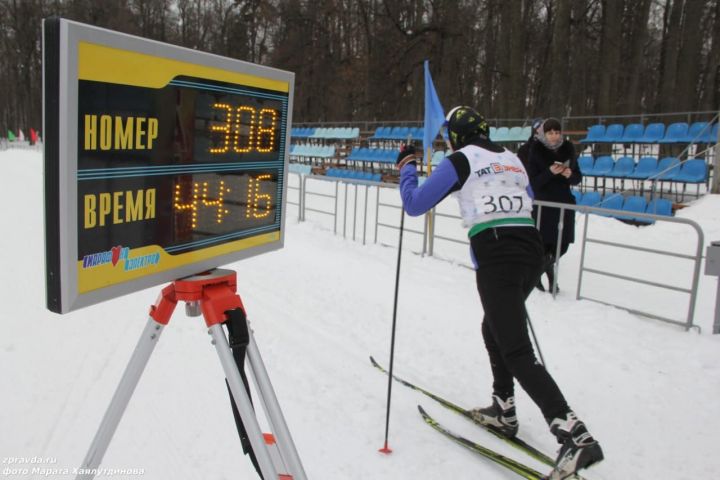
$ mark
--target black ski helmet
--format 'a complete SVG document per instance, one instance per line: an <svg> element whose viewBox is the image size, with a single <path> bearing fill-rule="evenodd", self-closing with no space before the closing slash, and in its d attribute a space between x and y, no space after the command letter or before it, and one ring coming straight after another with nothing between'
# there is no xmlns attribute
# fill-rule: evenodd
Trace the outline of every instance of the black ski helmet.
<svg viewBox="0 0 720 480"><path fill-rule="evenodd" d="M489 137L489 127L483 116L478 113L475 109L467 106L457 106L450 110L446 117L446 124L451 145L456 150L465 146L476 137L480 136Z"/></svg>

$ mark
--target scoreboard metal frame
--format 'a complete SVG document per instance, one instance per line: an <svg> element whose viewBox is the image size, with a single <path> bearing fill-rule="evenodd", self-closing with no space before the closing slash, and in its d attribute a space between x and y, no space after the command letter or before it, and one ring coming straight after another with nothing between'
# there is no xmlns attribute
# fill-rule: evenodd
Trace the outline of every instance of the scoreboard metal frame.
<svg viewBox="0 0 720 480"><path fill-rule="evenodd" d="M284 241L287 172L294 87L293 73L120 33L54 17L43 22L43 97L45 184L45 237L47 309L60 314L281 248ZM139 109L148 112L160 110L164 118L133 116L132 108L119 113L108 110L105 115L81 110L80 104L118 105L118 91L131 96L135 104L148 97L154 104ZM167 98L181 98L193 118L175 118L186 127L170 126L174 105L167 106ZM184 152L181 161L170 150L180 134L193 149ZM124 132L104 135L101 126L127 127ZM115 182L141 182L136 190ZM98 194L101 185L111 191Z"/></svg>

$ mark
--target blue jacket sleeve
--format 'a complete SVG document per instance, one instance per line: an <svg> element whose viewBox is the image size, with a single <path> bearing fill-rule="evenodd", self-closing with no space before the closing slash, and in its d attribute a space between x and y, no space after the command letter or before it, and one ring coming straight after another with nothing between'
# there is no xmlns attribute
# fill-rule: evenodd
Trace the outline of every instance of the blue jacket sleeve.
<svg viewBox="0 0 720 480"><path fill-rule="evenodd" d="M421 186L418 186L418 177L415 165L407 165L402 168L400 182L400 193L405 211L411 216L418 216L430 210L447 196L457 186L459 178L453 165L446 157Z"/></svg>

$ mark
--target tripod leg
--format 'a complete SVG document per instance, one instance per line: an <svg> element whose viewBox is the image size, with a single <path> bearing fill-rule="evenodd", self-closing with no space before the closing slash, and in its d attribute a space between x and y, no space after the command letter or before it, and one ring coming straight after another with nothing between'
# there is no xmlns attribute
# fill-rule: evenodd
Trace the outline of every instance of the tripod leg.
<svg viewBox="0 0 720 480"><path fill-rule="evenodd" d="M164 326L150 317L144 329L107 410L77 475L75 480L88 480L93 479L130 399L158 340Z"/></svg>
<svg viewBox="0 0 720 480"><path fill-rule="evenodd" d="M251 445L261 469L264 480L278 479L278 474L273 463L266 445L263 440L263 436L256 418L255 414L236 364L233 357L227 340L220 324L214 324L209 329L228 383L248 436Z"/></svg>
<svg viewBox="0 0 720 480"><path fill-rule="evenodd" d="M308 480L286 423L283 414L256 344L252 333L248 327L249 342L247 349L248 358L259 393L264 401L268 417L279 440L278 445L286 462L287 462L294 480Z"/></svg>
<svg viewBox="0 0 720 480"><path fill-rule="evenodd" d="M228 331L228 339L233 358L237 367L249 399L252 405L252 398L250 392L249 384L244 367L247 347L249 339L245 313L241 308L236 308L225 312L228 319L225 323ZM232 411L242 448L244 453L249 456L255 468L261 479L263 478L262 472L249 440L248 435L243 423L227 379L225 382L228 390Z"/></svg>

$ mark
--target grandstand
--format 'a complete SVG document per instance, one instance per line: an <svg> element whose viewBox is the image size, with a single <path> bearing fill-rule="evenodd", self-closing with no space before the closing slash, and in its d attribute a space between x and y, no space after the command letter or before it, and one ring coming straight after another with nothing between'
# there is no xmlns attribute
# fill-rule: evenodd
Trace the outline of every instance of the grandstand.
<svg viewBox="0 0 720 480"><path fill-rule="evenodd" d="M634 222L632 212L665 214L670 213L689 198L696 198L710 189L718 135L718 118L711 111L694 113L617 117L566 117L562 119L564 134L575 143L583 182L577 192L578 203L588 205L627 210L629 214L618 219ZM418 144L423 140L423 126L418 122L363 123L337 125L300 125L292 129L291 162L310 166L313 173L329 175L347 180L360 179L396 183L399 176L394 164L398 147L409 140ZM515 152L531 135L530 119L518 120L491 120L490 138ZM430 165L420 167L425 175L444 158L449 150L439 136L434 143Z"/></svg>
<svg viewBox="0 0 720 480"><path fill-rule="evenodd" d="M292 138L290 154L291 162L313 166L315 173L323 173L330 169L356 171L374 174L380 174L383 181L393 183L398 181L398 173L395 168L395 159L399 145L411 141L417 144L423 141L423 126L417 122L374 124L367 122L357 126L317 126L301 125L292 128L291 133ZM514 151L530 137L529 120L519 120L508 126L493 125L490 129L491 138ZM431 165L437 165L447 152L447 145L439 137L434 145ZM353 178L351 173L343 174L344 178ZM427 173L423 165L423 172Z"/></svg>

